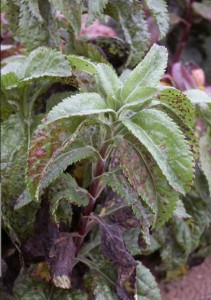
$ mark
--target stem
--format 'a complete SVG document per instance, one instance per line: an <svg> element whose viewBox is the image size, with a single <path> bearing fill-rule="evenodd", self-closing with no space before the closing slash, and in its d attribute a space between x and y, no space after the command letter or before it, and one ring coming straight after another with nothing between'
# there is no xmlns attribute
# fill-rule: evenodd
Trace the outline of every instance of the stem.
<svg viewBox="0 0 211 300"><path fill-rule="evenodd" d="M100 179L99 177L103 174L106 160L105 159L110 144L108 143L104 143L101 147L99 153L102 158L98 160L95 170L94 175L94 177L91 183L89 190L89 194L91 195L89 204L84 209L81 216L79 223L78 229L78 233L80 236L76 238L76 242L75 242L77 249L77 253L78 253L82 245L88 231L88 226L89 218L88 218L92 212L97 199L99 195L100 187L101 189L100 183Z"/></svg>
<svg viewBox="0 0 211 300"><path fill-rule="evenodd" d="M192 23L192 2L193 4L194 0L188 0L188 2L187 6L188 6L186 14L185 21L186 26L184 30L183 34L179 43L179 45L173 59L170 67L169 68L169 73L171 73L173 64L179 61L179 59L188 41L189 37L190 30Z"/></svg>

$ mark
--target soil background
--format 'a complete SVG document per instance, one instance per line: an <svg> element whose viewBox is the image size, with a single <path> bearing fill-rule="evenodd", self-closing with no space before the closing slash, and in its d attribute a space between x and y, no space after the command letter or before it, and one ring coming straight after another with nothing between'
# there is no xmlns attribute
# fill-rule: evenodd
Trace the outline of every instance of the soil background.
<svg viewBox="0 0 211 300"><path fill-rule="evenodd" d="M199 266L192 267L188 274L181 278L176 281L167 283L160 285L161 295L162 293L163 300L211 300L211 257L207 257L202 264L198 265Z"/></svg>

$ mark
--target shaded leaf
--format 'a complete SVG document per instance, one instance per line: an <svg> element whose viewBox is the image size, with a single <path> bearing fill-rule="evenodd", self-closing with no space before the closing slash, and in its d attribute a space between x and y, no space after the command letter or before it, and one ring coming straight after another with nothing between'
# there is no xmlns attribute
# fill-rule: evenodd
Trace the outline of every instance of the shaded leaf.
<svg viewBox="0 0 211 300"><path fill-rule="evenodd" d="M207 133L206 135L201 138L199 143L200 145L200 160L202 168L208 182L210 195L211 195L211 138L209 134Z"/></svg>
<svg viewBox="0 0 211 300"><path fill-rule="evenodd" d="M82 9L82 1L80 0L70 0L72 1L64 0L59 1L51 0L49 1L54 5L56 9L62 13L67 20L67 21L72 27L76 35L77 34L80 32L81 27Z"/></svg>
<svg viewBox="0 0 211 300"><path fill-rule="evenodd" d="M122 122L142 144L146 147L158 164L162 172L166 177L173 188L183 194L189 189L192 184L193 178L193 164L191 154L188 145L183 136L182 133L176 124L164 113L153 109L143 110L139 113L131 120L126 120Z"/></svg>
<svg viewBox="0 0 211 300"><path fill-rule="evenodd" d="M140 87L144 86L153 87L159 84L159 81L164 73L167 63L167 51L165 47L159 46L155 44L154 44L148 53L144 58L132 72L128 76L122 89L122 96L125 102L127 102L127 99L134 90Z"/></svg>
<svg viewBox="0 0 211 300"><path fill-rule="evenodd" d="M163 0L144 0L145 5L146 5L149 10L155 21L158 26L159 30L160 33L159 38L160 39L164 38L167 33L169 26L169 20L167 6L166 2Z"/></svg>
<svg viewBox="0 0 211 300"><path fill-rule="evenodd" d="M64 233L59 233L57 237L54 241L49 253L49 259L51 268L51 272L53 277L53 282L57 287L69 289L71 286L71 281L70 277L74 264L74 262L76 254L76 247L73 241L73 238L71 233L63 232Z"/></svg>
<svg viewBox="0 0 211 300"><path fill-rule="evenodd" d="M88 17L86 23L87 26L91 25L96 19L100 17L101 13L102 14L105 7L108 2L108 0L97 0L93 2L94 1L89 0L88 3Z"/></svg>
<svg viewBox="0 0 211 300"><path fill-rule="evenodd" d="M68 62L69 61L72 68L73 69L77 71L85 72L91 75L94 75L96 72L96 67L94 63L87 59L86 58L74 55L68 55L67 58Z"/></svg>
<svg viewBox="0 0 211 300"><path fill-rule="evenodd" d="M131 255L127 250L124 243L121 230L119 226L115 224L110 224L112 225L107 224L98 217L94 216L96 217L92 217L98 222L100 228L101 242L102 251L105 257L117 264L124 267L128 267L135 266L136 262L135 261Z"/></svg>
<svg viewBox="0 0 211 300"><path fill-rule="evenodd" d="M159 289L155 280L153 276L149 270L140 262L139 262L136 268L136 298L139 300L162 300Z"/></svg>
<svg viewBox="0 0 211 300"><path fill-rule="evenodd" d="M193 4L192 5L195 12L202 17L208 20L211 20L211 4L209 0L206 1L206 0L201 3L193 2Z"/></svg>
<svg viewBox="0 0 211 300"><path fill-rule="evenodd" d="M117 266L117 288L116 286L118 297L119 295L120 299L125 300L135 299L135 286L136 270L135 265L126 267L119 265L121 266Z"/></svg>
<svg viewBox="0 0 211 300"><path fill-rule="evenodd" d="M138 64L148 49L150 41L150 35L144 13L141 7L140 3L133 1L129 1L119 0L121 1L111 3L109 2L106 8L106 13L120 23L121 26L124 33L125 38L130 47L130 53L127 64L131 67L133 67Z"/></svg>

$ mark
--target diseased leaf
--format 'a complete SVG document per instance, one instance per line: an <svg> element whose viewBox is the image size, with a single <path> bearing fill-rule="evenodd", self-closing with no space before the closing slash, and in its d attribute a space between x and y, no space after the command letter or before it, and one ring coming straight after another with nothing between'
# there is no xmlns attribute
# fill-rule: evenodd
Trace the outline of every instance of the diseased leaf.
<svg viewBox="0 0 211 300"><path fill-rule="evenodd" d="M76 35L77 34L79 33L81 28L82 8L82 1L80 0L70 0L72 1L66 0L57 1L55 0L50 0L50 1L55 7L55 8L63 14L67 21L72 27Z"/></svg>
<svg viewBox="0 0 211 300"><path fill-rule="evenodd" d="M141 196L144 201L156 216L157 212L157 198L155 184L153 178L147 165L141 156L141 154L138 150L133 144L129 144L126 140L121 140L120 144L119 144L115 153L119 158L123 173L126 177L135 191L137 191L138 195Z"/></svg>
<svg viewBox="0 0 211 300"><path fill-rule="evenodd" d="M87 74L94 75L96 72L96 68L95 64L86 58L78 56L72 55L68 55L67 58L68 62L69 61L72 68L74 70L89 73Z"/></svg>
<svg viewBox="0 0 211 300"><path fill-rule="evenodd" d="M101 177L103 182L104 182L109 186L111 187L113 191L120 195L122 199L126 202L127 205L131 207L136 217L140 222L141 228L142 233L143 231L143 237L145 241L146 245L150 243L149 238L149 231L150 223L146 208L142 205L141 200L138 196L137 192L132 188L126 178L119 172L114 172L116 173L106 173Z"/></svg>
<svg viewBox="0 0 211 300"><path fill-rule="evenodd" d="M42 173L40 180L39 186L38 187L40 192L45 188L52 182L70 165L71 165L76 162L88 157L93 157L94 151L93 153L93 148L89 146L85 146L87 147L75 148L60 154L59 155L60 149L57 149L58 155L54 156L50 159Z"/></svg>
<svg viewBox="0 0 211 300"><path fill-rule="evenodd" d="M99 224L101 239L101 245L104 256L118 265L122 266L127 267L135 266L136 264L135 260L127 250L125 247L120 226L113 224L110 225L105 223L105 222L98 217L94 216L96 217L93 217L97 222Z"/></svg>
<svg viewBox="0 0 211 300"><path fill-rule="evenodd" d="M98 300L118 300L118 299L114 292L109 285L102 276L99 276L99 273L95 272L89 272L86 277L85 280L86 289L88 289L90 294L92 295L93 299Z"/></svg>
<svg viewBox="0 0 211 300"><path fill-rule="evenodd" d="M116 73L112 67L108 65L104 64L97 64L96 69L97 73L98 85L99 88L105 96L106 102L108 106L114 109L115 109L118 101L117 94L118 91L121 87L121 82L118 77Z"/></svg>
<svg viewBox="0 0 211 300"><path fill-rule="evenodd" d="M132 92L135 93L135 89L137 89L144 86L150 87L154 87L159 84L159 81L164 73L167 63L167 51L165 47L154 44L148 53L144 58L132 72L128 76L122 89L122 97L126 103L128 97Z"/></svg>
<svg viewBox="0 0 211 300"><path fill-rule="evenodd" d="M49 257L53 282L57 287L69 289L71 286L71 281L70 277L73 267L76 254L76 247L73 241L73 239L72 234L67 232L59 233L57 237L54 241L49 253Z"/></svg>
<svg viewBox="0 0 211 300"><path fill-rule="evenodd" d="M27 185L31 194L31 195L35 195L36 191L41 179L42 174L45 169L47 164L49 163L49 159L57 152L59 148L64 142L69 143L76 138L77 134L73 135L76 129L82 120L77 119L66 122L68 123L62 122L49 126L45 124L40 125L37 129L33 138L32 137L31 146L29 150L29 154L27 170Z"/></svg>
<svg viewBox="0 0 211 300"><path fill-rule="evenodd" d="M182 133L175 123L164 113L153 109L146 110L143 110L139 113L131 120L122 121L123 123L142 144L146 147L158 164L162 172L166 177L172 187L177 191L183 194L190 189L193 179L193 165L191 153Z"/></svg>
<svg viewBox="0 0 211 300"><path fill-rule="evenodd" d="M53 215L56 209L57 209L58 205L61 200L66 200L69 202L79 206L84 206L88 205L89 200L88 193L85 189L79 187L76 181L71 175L67 173L68 174L62 174L54 183L50 188L48 193L51 204L51 212Z"/></svg>
<svg viewBox="0 0 211 300"><path fill-rule="evenodd" d="M173 88L167 88L162 91L158 97L158 99L161 103L162 104L163 103L175 113L179 116L184 123L190 127L193 127L194 123L195 117L194 107L188 97L184 94L180 92L180 91Z"/></svg>
<svg viewBox="0 0 211 300"><path fill-rule="evenodd" d="M150 41L150 35L144 13L141 7L140 3L133 1L128 1L120 0L117 2L113 1L113 3L109 2L106 8L106 13L120 23L125 36L126 41L130 46L130 55L127 63L131 68L138 64L148 49Z"/></svg>
<svg viewBox="0 0 211 300"><path fill-rule="evenodd" d="M88 17L86 22L86 26L88 26L92 24L96 19L100 17L101 13L102 14L105 7L108 2L108 0L95 0L94 2L91 0L89 0L88 3Z"/></svg>
<svg viewBox="0 0 211 300"><path fill-rule="evenodd" d="M61 119L68 118L72 116L84 116L103 113L109 112L113 112L114 114L114 111L108 107L104 100L99 94L95 93L81 93L65 99L51 110L48 115L46 120L47 124Z"/></svg>
<svg viewBox="0 0 211 300"><path fill-rule="evenodd" d="M209 134L207 133L206 135L201 138L199 143L200 145L200 160L202 168L208 182L210 195L211 195L211 138Z"/></svg>
<svg viewBox="0 0 211 300"><path fill-rule="evenodd" d="M135 284L136 270L135 265L127 267L121 266L121 265L117 267L117 288L116 286L118 297L119 295L120 299L130 300L131 299L135 299Z"/></svg>
<svg viewBox="0 0 211 300"><path fill-rule="evenodd" d="M140 262L139 262L136 268L136 293L135 297L139 300L162 300L159 289L155 280L153 276L149 270Z"/></svg>
<svg viewBox="0 0 211 300"><path fill-rule="evenodd" d="M164 38L167 33L169 26L169 20L167 6L166 2L163 0L144 0L145 5L146 5L154 19L156 24L158 25L159 31L160 32L159 39L160 39Z"/></svg>

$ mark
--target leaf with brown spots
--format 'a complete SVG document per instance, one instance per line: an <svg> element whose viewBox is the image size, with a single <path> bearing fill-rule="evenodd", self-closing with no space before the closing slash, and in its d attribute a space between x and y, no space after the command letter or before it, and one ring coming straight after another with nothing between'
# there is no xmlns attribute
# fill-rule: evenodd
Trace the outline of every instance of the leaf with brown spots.
<svg viewBox="0 0 211 300"><path fill-rule="evenodd" d="M119 266L117 268L117 288L116 286L118 296L123 300L133 300L135 296L135 285L136 269L136 265L135 267L134 265L129 267Z"/></svg>
<svg viewBox="0 0 211 300"><path fill-rule="evenodd" d="M152 211L156 216L157 212L157 200L155 184L153 178L147 165L144 160L141 156L141 154L137 148L124 139L121 139L120 143L115 152L120 161L121 166L124 174L132 186L138 193L147 205Z"/></svg>
<svg viewBox="0 0 211 300"><path fill-rule="evenodd" d="M167 88L162 91L158 97L158 99L161 103L165 105L178 115L181 119L183 123L184 123L192 128L194 124L195 118L195 110L193 105L187 96L178 90L174 88Z"/></svg>

